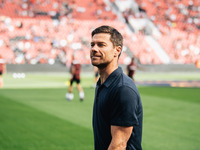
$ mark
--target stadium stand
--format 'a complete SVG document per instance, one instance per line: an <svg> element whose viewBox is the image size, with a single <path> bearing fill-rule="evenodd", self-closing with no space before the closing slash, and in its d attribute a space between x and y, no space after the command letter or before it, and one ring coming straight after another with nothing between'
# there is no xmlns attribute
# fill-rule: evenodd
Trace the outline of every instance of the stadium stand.
<svg viewBox="0 0 200 150"><path fill-rule="evenodd" d="M154 36L157 41L169 56L172 63L179 63L184 64L193 63L200 59L200 13L199 0L182 0L184 1L176 0L171 0L167 1L161 0L124 0L126 1L130 1L133 3L127 6L127 8L122 11L125 17L130 23L134 20L140 21L144 19L143 24L139 24L139 28L132 26L136 30L142 30L142 32L149 34L148 30L150 26L146 24L150 21L153 22L157 29L160 31L161 35ZM121 5L118 0L114 1L117 5L121 7Z"/></svg>
<svg viewBox="0 0 200 150"><path fill-rule="evenodd" d="M74 0L24 0L23 2L20 0L5 0L0 2L0 54L6 59L7 63L14 64L38 64L36 63L52 64L59 62L69 65L71 60L71 55L74 53L79 56L82 64L90 64L89 51L90 32L96 27L103 24L111 25L120 30L125 38L123 52L119 61L122 64L126 64L133 55L143 64L183 63L184 64L194 63L200 59L200 36L199 25L200 21L199 10L197 0L190 1L176 2L180 5L173 6L174 1L142 0L104 0L86 0L82 1ZM147 36L152 36L169 58L169 61L164 61L155 48L149 44ZM140 19L150 20L145 25L139 24L139 28L130 23L135 19L138 23ZM126 2L128 5L121 5L121 2Z"/></svg>

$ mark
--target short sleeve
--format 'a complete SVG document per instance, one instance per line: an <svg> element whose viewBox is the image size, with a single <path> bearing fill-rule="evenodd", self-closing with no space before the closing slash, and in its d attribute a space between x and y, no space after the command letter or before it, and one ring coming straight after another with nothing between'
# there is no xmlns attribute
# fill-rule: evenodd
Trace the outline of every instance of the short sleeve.
<svg viewBox="0 0 200 150"><path fill-rule="evenodd" d="M117 91L115 97L114 95L114 100L112 104L111 110L110 111L111 125L124 126L131 126L138 125L138 119L136 114L137 110L138 100L138 96L135 91L131 88L127 86L120 86Z"/></svg>

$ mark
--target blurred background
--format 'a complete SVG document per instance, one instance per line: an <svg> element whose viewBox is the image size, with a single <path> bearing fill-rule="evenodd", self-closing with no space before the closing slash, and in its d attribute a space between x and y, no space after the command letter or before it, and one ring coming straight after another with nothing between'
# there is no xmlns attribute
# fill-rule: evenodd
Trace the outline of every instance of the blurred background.
<svg viewBox="0 0 200 150"><path fill-rule="evenodd" d="M123 51L119 63L127 65L133 56L137 59L140 64L145 65L167 65L167 67L178 65L177 69L187 66L186 68L199 68L200 60L200 1L198 0L111 0L86 0L82 1L76 0L0 0L0 53L8 66L8 72L10 66L15 65L14 68L19 64L30 65L44 64L62 66L69 66L71 62L71 57L74 52L84 66L90 64L89 52L90 48L91 31L100 25L106 24L111 25L118 29L124 35L124 44Z"/></svg>

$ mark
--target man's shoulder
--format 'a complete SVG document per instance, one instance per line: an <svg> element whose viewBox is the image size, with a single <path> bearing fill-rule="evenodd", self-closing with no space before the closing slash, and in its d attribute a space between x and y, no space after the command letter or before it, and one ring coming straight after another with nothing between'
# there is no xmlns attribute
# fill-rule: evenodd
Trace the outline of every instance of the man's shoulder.
<svg viewBox="0 0 200 150"><path fill-rule="evenodd" d="M135 84L132 79L128 76L126 74L122 73L120 79L121 80L123 85L130 85L131 86Z"/></svg>
<svg viewBox="0 0 200 150"><path fill-rule="evenodd" d="M123 73L122 73L118 81L117 80L118 85L117 83L118 86L116 87L121 88L130 88L138 93L138 90L133 80L125 74Z"/></svg>
<svg viewBox="0 0 200 150"><path fill-rule="evenodd" d="M119 87L124 86L128 86L132 88L136 88L135 84L132 79L125 74L122 70L123 69L119 68L113 73L112 73L106 81L105 84L107 87L111 87L115 89L117 89Z"/></svg>

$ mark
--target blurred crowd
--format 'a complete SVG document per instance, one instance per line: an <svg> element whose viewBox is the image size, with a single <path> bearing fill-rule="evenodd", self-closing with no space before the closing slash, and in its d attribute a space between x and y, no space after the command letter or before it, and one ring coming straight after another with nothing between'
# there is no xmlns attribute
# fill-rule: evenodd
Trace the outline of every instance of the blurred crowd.
<svg viewBox="0 0 200 150"><path fill-rule="evenodd" d="M168 54L173 61L180 63L193 63L198 60L199 60L200 52L200 0L167 0L169 1L161 0L136 0L140 7L145 11L148 16L154 23L162 34L158 41Z"/></svg>
<svg viewBox="0 0 200 150"><path fill-rule="evenodd" d="M74 0L7 0L0 0L0 54L5 58L6 63L17 64L21 64L28 63L32 64L43 63L53 64L57 62L67 65L71 64L71 57L75 52L77 56L79 56L82 64L89 64L90 62L89 54L90 44L89 44L91 31L96 27L103 24L111 25L120 30L125 38L123 52L119 63L127 63L133 55L135 57L143 64L159 64L164 62L157 56L152 47L151 48L145 40L145 32L135 33L130 30L127 25L127 21L120 21L112 8L117 0L112 0L109 5L102 0L86 0L82 1ZM156 39L157 41L169 55L173 63L193 63L200 59L200 8L198 0L182 1L178 0L174 1L144 0L136 0L140 9L139 13L136 14L133 10L125 10L122 14L128 19L130 16L136 18L149 18L156 26L163 35Z"/></svg>

